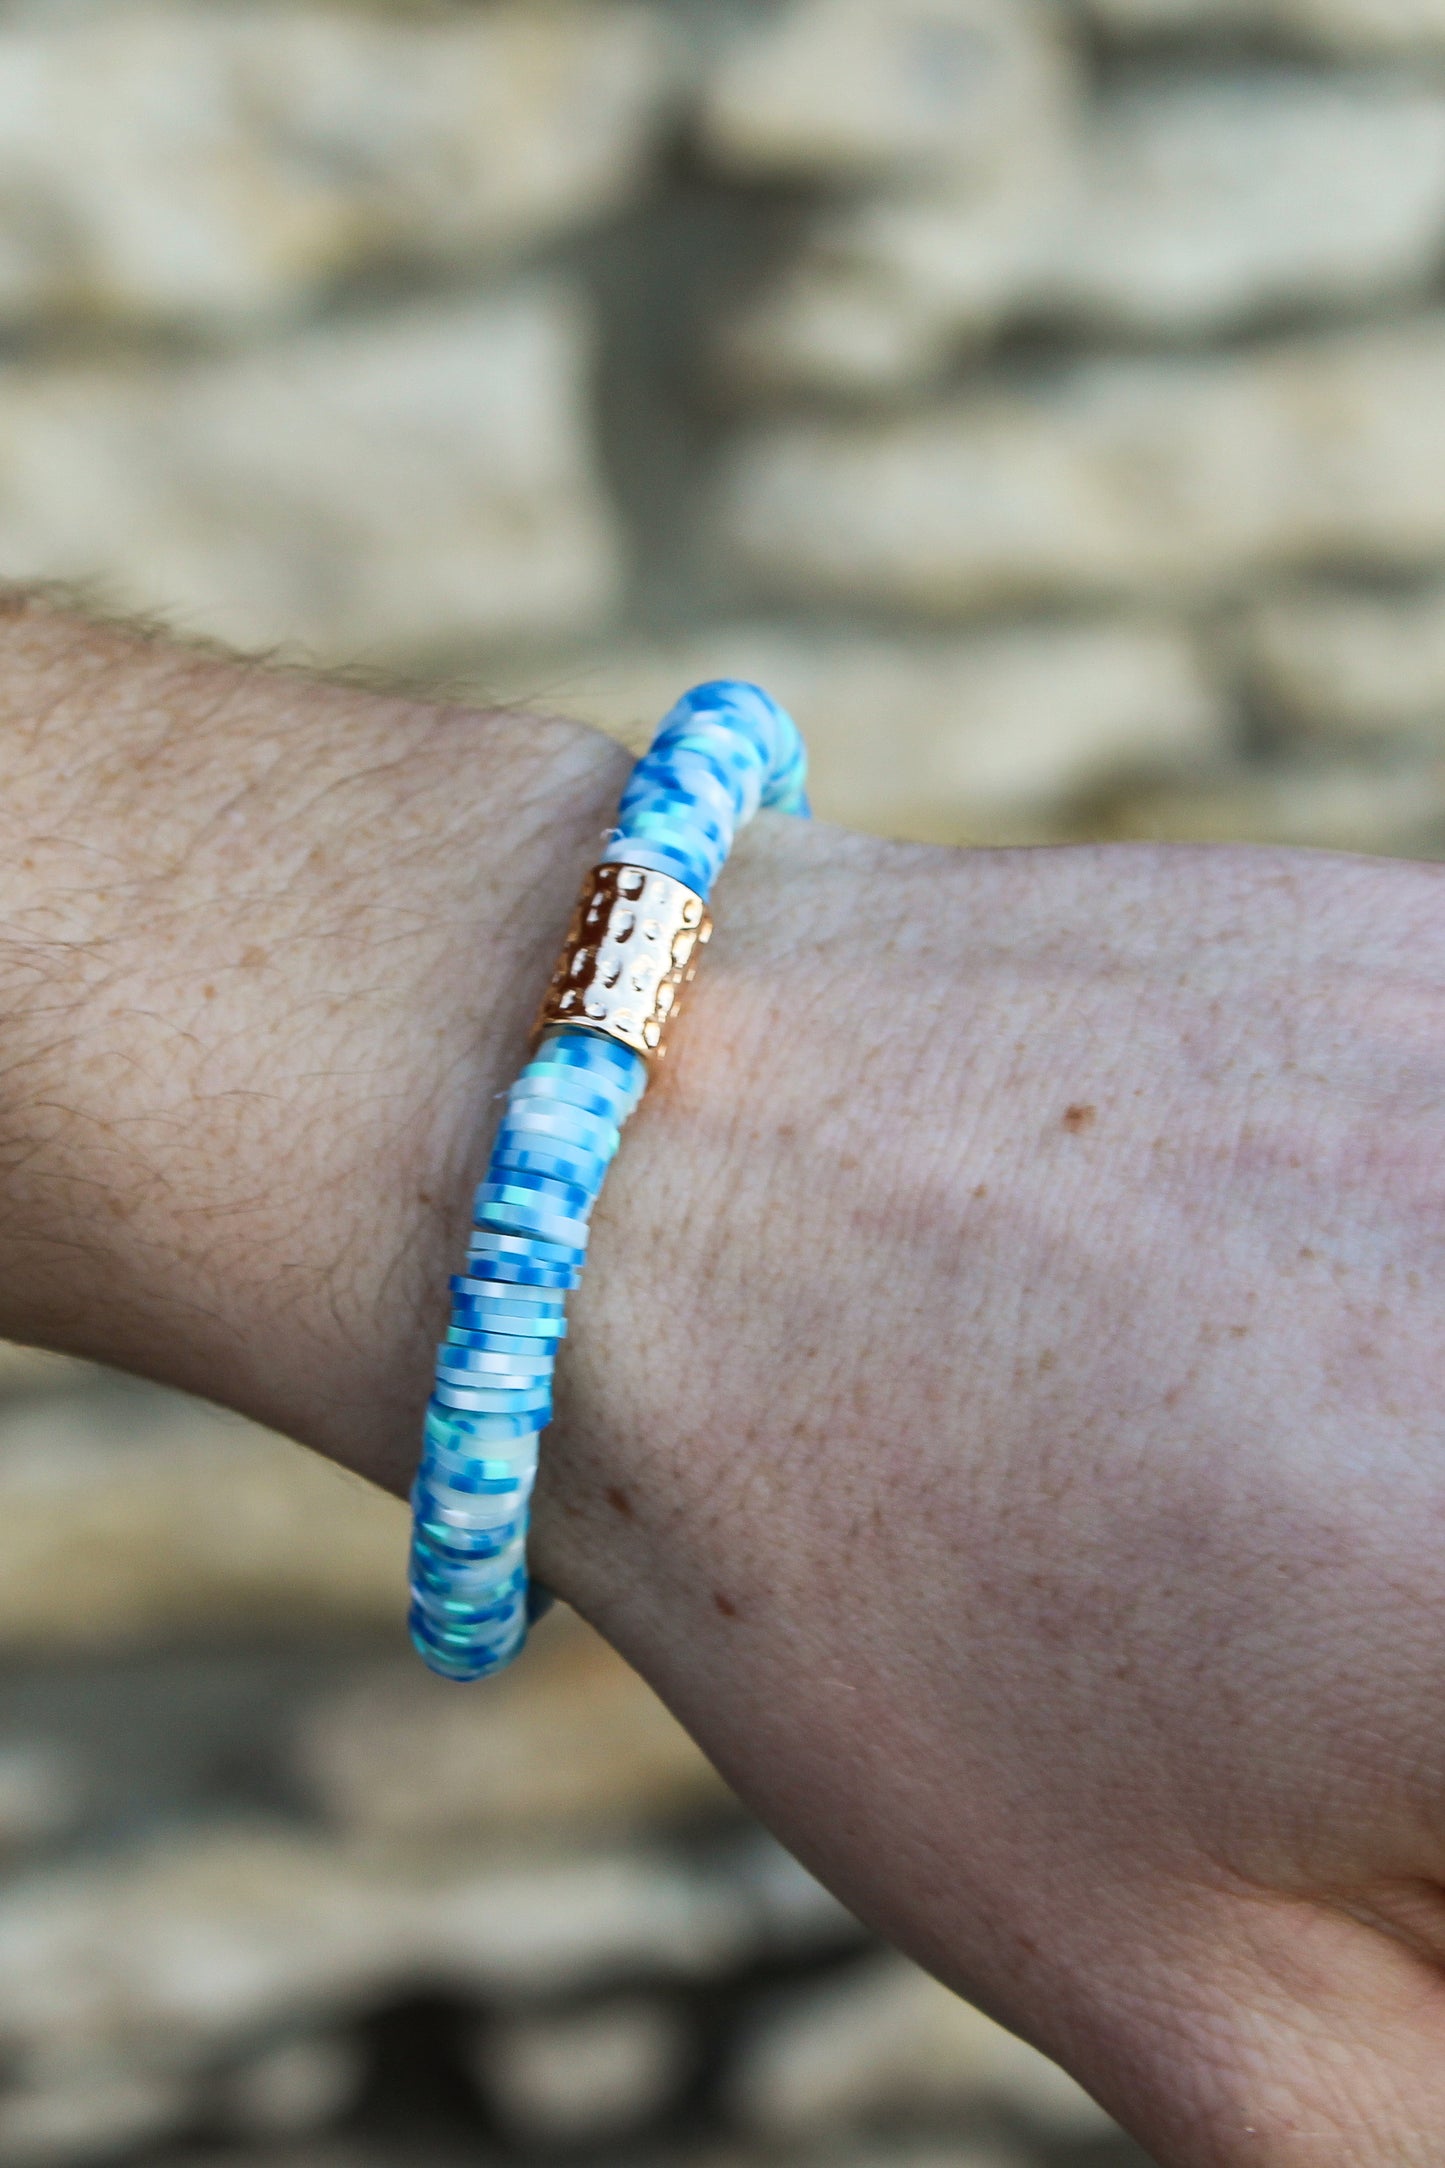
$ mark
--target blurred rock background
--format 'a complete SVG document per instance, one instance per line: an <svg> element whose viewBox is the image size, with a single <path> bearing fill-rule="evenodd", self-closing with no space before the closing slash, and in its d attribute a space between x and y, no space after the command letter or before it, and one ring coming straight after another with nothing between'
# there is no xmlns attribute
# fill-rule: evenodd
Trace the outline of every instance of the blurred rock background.
<svg viewBox="0 0 1445 2168"><path fill-rule="evenodd" d="M1433 855L1445 847L1445 0L169 0L10 0L0 7L0 578L57 580L200 636L582 714L639 741L684 682L721 671L766 677L806 724L822 813L886 833L978 843L1101 836L1230 837ZM1139 2158L1057 2072L869 1941L738 1809L644 1688L573 1621L553 1621L516 1677L474 1696L428 1682L401 1646L402 1510L248 1425L125 1381L15 1350L0 1367L0 2168L100 2161L320 2168L536 2160L684 2168L1118 2168Z"/></svg>

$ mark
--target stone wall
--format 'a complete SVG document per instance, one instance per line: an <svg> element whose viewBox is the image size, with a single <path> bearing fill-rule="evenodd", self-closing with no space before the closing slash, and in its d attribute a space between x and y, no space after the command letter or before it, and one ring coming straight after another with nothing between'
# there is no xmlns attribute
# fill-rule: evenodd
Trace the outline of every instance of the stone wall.
<svg viewBox="0 0 1445 2168"><path fill-rule="evenodd" d="M101 600L235 643L542 699L640 735L684 677L724 669L765 673L808 726L824 812L881 830L968 840L1101 834L1224 834L1427 851L1445 838L1445 12L1437 0L493 0L441 7L361 0L12 0L0 15L0 575L75 581Z"/></svg>
<svg viewBox="0 0 1445 2168"><path fill-rule="evenodd" d="M766 678L807 727L823 812L886 833L985 841L1094 835L1237 836L1407 852L1445 850L1445 0L333 0L12 0L0 9L0 577L57 579L196 635L568 709L638 739L687 680L728 670ZM400 1644L401 1509L243 1423L74 1366L12 1352L0 1382L0 2161L39 2168L111 2158L381 2164L487 2157L822 2168L1016 2168L1134 2160L1066 2080L868 1940L746 1820L646 1690L571 1621L553 1623L520 1677L481 1697L434 1688Z"/></svg>

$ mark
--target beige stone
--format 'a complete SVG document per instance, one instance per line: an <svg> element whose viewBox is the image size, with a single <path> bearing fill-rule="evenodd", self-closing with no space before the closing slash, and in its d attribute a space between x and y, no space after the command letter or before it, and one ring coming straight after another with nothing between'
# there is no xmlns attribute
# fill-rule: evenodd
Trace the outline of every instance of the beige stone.
<svg viewBox="0 0 1445 2168"><path fill-rule="evenodd" d="M732 172L853 181L924 174L980 177L1047 151L1047 138L1060 126L1076 88L1075 65L1059 12L1037 0L792 0L731 44L705 91L699 123L704 150Z"/></svg>
<svg viewBox="0 0 1445 2168"><path fill-rule="evenodd" d="M306 1792L334 1823L358 1834L416 1841L506 1830L519 1833L638 1824L728 1802L730 1796L697 1747L632 1670L575 1619L561 1613L539 1632L524 1664L473 1696L422 1673L407 1657L362 1676L335 1700L312 1711L297 1745L296 1768Z"/></svg>
<svg viewBox="0 0 1445 2168"><path fill-rule="evenodd" d="M884 0L803 0L745 40L713 85L702 116L704 143L722 164L748 172L888 181L884 195L821 213L801 257L748 307L728 312L720 340L724 373L751 393L809 383L833 390L875 392L924 379L937 370L954 343L992 331L1025 290L1067 187L1074 135L1083 104L1079 67L1060 11L1028 0L916 0L902 9Z"/></svg>
<svg viewBox="0 0 1445 2168"><path fill-rule="evenodd" d="M841 1979L780 1994L760 2015L743 2045L732 2095L734 2110L749 2128L790 2144L822 2130L898 2117L916 2119L990 2103L1011 2109L1041 2133L1062 2139L1088 2139L1112 2128L1109 2119L1062 2070L901 1958L888 1954Z"/></svg>
<svg viewBox="0 0 1445 2168"><path fill-rule="evenodd" d="M1091 135L1076 206L1062 220L1039 278L1040 306L1141 331L1192 334L1233 326L1263 312L1301 306L1362 305L1392 293L1424 286L1434 275L1445 230L1445 93L1430 85L1365 74L1313 75L1263 68L1137 79L1105 101Z"/></svg>
<svg viewBox="0 0 1445 2168"><path fill-rule="evenodd" d="M812 798L820 815L878 833L958 839L1048 815L1122 772L1169 772L1211 760L1228 746L1234 725L1226 699L1209 679L1189 635L1164 619L1129 616L1090 621L1025 623L950 639L808 633L732 623L674 645L538 658L488 680L491 690L520 698L539 686L555 687L547 702L641 746L684 686L730 674L762 682L796 715L808 741Z"/></svg>
<svg viewBox="0 0 1445 2168"><path fill-rule="evenodd" d="M659 15L639 7L516 1L484 9L445 6L407 18L372 9L286 3L242 7L119 0L102 8L34 11L0 24L0 314L56 310L200 320L277 310L319 284L378 265L473 260L530 246L613 210L639 188L675 72Z"/></svg>
<svg viewBox="0 0 1445 2168"><path fill-rule="evenodd" d="M1235 767L1211 778L1201 778L1188 788L1164 787L1126 793L1100 803L1087 827L1090 834L1110 838L1273 844L1402 856L1445 857L1445 761L1412 759L1375 762L1318 759Z"/></svg>
<svg viewBox="0 0 1445 2168"><path fill-rule="evenodd" d="M105 2066L51 2072L31 2082L11 2082L0 2096L0 2156L9 2168L67 2168L92 2158L101 2160L168 2137L185 2124L193 2105L192 2088L175 2078Z"/></svg>
<svg viewBox="0 0 1445 2168"><path fill-rule="evenodd" d="M819 214L798 256L720 326L716 365L724 390L752 400L800 391L891 402L941 378L963 350L978 345L1027 308L1040 292L1069 194L1055 160L1005 167L984 187L886 194Z"/></svg>
<svg viewBox="0 0 1445 2168"><path fill-rule="evenodd" d="M1228 357L1104 358L975 393L902 418L788 421L743 436L723 476L716 528L732 564L772 598L902 607L944 618L1051 598L1231 593L1274 571L1345 558L1409 567L1445 557L1445 318L1432 314L1392 329L1281 342Z"/></svg>
<svg viewBox="0 0 1445 2168"><path fill-rule="evenodd" d="M788 2155L799 2162L799 2168L1039 2168L1038 2156L1031 2150L1026 2152L1011 2144L961 2139L934 2138L907 2140L893 2136L865 2145L833 2145L816 2154Z"/></svg>
<svg viewBox="0 0 1445 2168"><path fill-rule="evenodd" d="M138 2084L188 2082L280 2035L325 2036L384 2000L426 1990L517 2002L599 1992L626 1978L703 1982L732 1974L787 1947L774 1933L775 1918L752 1876L635 1844L551 1855L494 1848L487 1856L348 1845L290 1827L255 1823L167 1832L134 1849L8 1881L0 1896L0 2048L13 2084L38 2100L100 2084L106 2072L129 2071ZM835 1929L819 1919L814 1951Z"/></svg>
<svg viewBox="0 0 1445 2168"><path fill-rule="evenodd" d="M0 1394L26 1393L39 1391L50 1392L84 1385L95 1376L89 1366L75 1359L44 1350L0 1341Z"/></svg>
<svg viewBox="0 0 1445 2168"><path fill-rule="evenodd" d="M207 2089L208 2120L218 2121L233 2137L278 2140L295 2139L328 2129L353 2107L361 2095L367 2073L365 2053L358 2038L343 2032L311 2031L275 2041L231 2063Z"/></svg>
<svg viewBox="0 0 1445 2168"><path fill-rule="evenodd" d="M331 662L404 656L446 639L514 635L595 620L610 604L621 569L617 535L594 472L586 398L589 341L581 305L569 289L548 287L454 308L418 307L393 320L346 322L234 358L114 368L14 366L0 371L0 578L87 581L110 602L249 649L277 649Z"/></svg>
<svg viewBox="0 0 1445 2168"><path fill-rule="evenodd" d="M751 394L803 389L890 397L938 377L960 351L1011 319L1044 320L1175 336L1211 333L1286 309L1364 304L1425 286L1433 277L1445 231L1445 94L1434 86L1361 71L1322 76L1265 68L1136 74L1099 102L1073 154L1001 171L989 187L916 189L821 214L800 253L720 335L725 376Z"/></svg>
<svg viewBox="0 0 1445 2168"><path fill-rule="evenodd" d="M1092 11L1104 28L1129 35L1219 30L1292 37L1305 45L1338 52L1405 54L1445 47L1445 0L1088 0Z"/></svg>
<svg viewBox="0 0 1445 2168"><path fill-rule="evenodd" d="M1268 713L1305 737L1339 741L1419 738L1445 747L1445 585L1432 584L1422 589L1384 596L1339 588L1308 590L1260 605L1243 619L1240 644L1250 682Z"/></svg>
<svg viewBox="0 0 1445 2168"><path fill-rule="evenodd" d="M221 2157L225 2168L417 2168L416 2150L403 2137L398 2145L319 2136L311 2140L277 2146L270 2144L228 2146ZM220 2168L214 2146L195 2153L180 2152L173 2145L166 2150L166 2168ZM427 2162L427 2168L456 2168L443 2157Z"/></svg>
<svg viewBox="0 0 1445 2168"><path fill-rule="evenodd" d="M79 1818L83 1809L85 1788L83 1774L60 1746L47 1742L8 1739L0 1744L0 1857L66 1832Z"/></svg>
<svg viewBox="0 0 1445 2168"><path fill-rule="evenodd" d="M0 1408L0 1648L51 1651L126 1645L199 1629L290 1629L319 1623L400 1625L404 1604L406 1516L401 1504L295 1446L203 1405L137 1390L116 1396L28 1400Z"/></svg>
<svg viewBox="0 0 1445 2168"><path fill-rule="evenodd" d="M660 1996L633 1994L606 1997L571 2010L517 2014L479 2032L469 2059L487 2098L509 2131L527 2145L543 2148L613 2141L639 2133L664 2111L690 2072L691 2047L683 2011Z"/></svg>

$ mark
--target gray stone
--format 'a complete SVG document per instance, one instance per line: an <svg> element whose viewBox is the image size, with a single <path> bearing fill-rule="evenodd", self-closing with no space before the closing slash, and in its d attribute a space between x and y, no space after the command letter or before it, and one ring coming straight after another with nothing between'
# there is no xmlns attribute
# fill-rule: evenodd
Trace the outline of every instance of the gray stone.
<svg viewBox="0 0 1445 2168"><path fill-rule="evenodd" d="M1039 2168L1038 2155L1011 2144L941 2138L901 2140L895 2137L870 2143L827 2146L821 2153L788 2156L798 2160L798 2168Z"/></svg>
<svg viewBox="0 0 1445 2168"><path fill-rule="evenodd" d="M1124 772L1170 772L1212 761L1230 742L1234 719L1185 631L1160 618L1128 616L1076 622L1027 622L952 638L814 634L736 623L673 645L533 660L488 685L502 694L541 684L566 685L566 709L640 746L683 686L728 673L765 683L798 718L809 743L812 796L820 814L873 832L950 840L998 838L1012 823L1037 822Z"/></svg>
<svg viewBox="0 0 1445 2168"><path fill-rule="evenodd" d="M594 473L586 399L589 340L580 304L568 289L547 287L458 308L417 307L396 320L355 322L307 333L237 358L105 368L14 366L0 372L0 578L86 581L112 603L230 643L337 662L407 656L449 639L510 635L592 621L610 605L621 570L618 540Z"/></svg>
<svg viewBox="0 0 1445 2168"><path fill-rule="evenodd" d="M65 2168L92 2158L101 2159L168 2137L185 2125L193 2105L193 2090L181 2079L103 2065L56 2070L10 2082L0 2096L0 2154L8 2168Z"/></svg>
<svg viewBox="0 0 1445 2168"><path fill-rule="evenodd" d="M0 1858L67 1832L79 1818L84 1806L84 1779L64 1750L49 1742L9 1739L0 1744Z"/></svg>
<svg viewBox="0 0 1445 2168"><path fill-rule="evenodd" d="M982 343L1037 298L1070 193L1056 144L1052 157L1002 168L987 185L964 189L888 192L852 207L822 211L798 255L718 329L716 368L724 389L749 400L800 391L891 402L941 378L964 350Z"/></svg>
<svg viewBox="0 0 1445 2168"><path fill-rule="evenodd" d="M379 2003L425 1990L520 2004L598 1992L625 1978L709 1982L801 1944L778 1935L779 1903L746 1873L639 1844L549 1854L495 1847L487 1855L345 1843L280 1825L249 1823L166 1833L134 1849L9 1880L0 1897L0 2049L15 2090L36 2101L101 2087L118 2071L159 2090L206 2085L288 2035L330 2036ZM838 1946L831 1917L812 1947Z"/></svg>
<svg viewBox="0 0 1445 2168"><path fill-rule="evenodd" d="M1093 2138L1114 2127L1101 2109L1058 2067L901 1958L888 1954L837 1981L800 1988L774 1998L744 2040L730 2102L744 2126L790 2146L826 2130L888 2119L916 2120L990 2104L1010 2109L1043 2135L1072 2140Z"/></svg>
<svg viewBox="0 0 1445 2168"><path fill-rule="evenodd" d="M1031 0L917 0L903 9L881 0L805 0L747 40L712 87L703 115L704 142L718 162L745 172L887 182L882 196L822 213L798 262L749 306L729 316L721 347L723 371L750 392L810 383L833 389L874 391L926 378L956 341L992 330L1026 287L1069 184L1073 137L1082 106L1080 71L1060 12ZM957 56L944 66L934 49Z"/></svg>
<svg viewBox="0 0 1445 2168"><path fill-rule="evenodd" d="M750 394L801 389L890 396L938 377L958 353L1011 319L1029 318L1179 337L1215 332L1284 310L1366 303L1422 287L1433 278L1445 232L1445 91L1364 71L1329 76L1256 68L1139 74L1102 99L1072 154L1000 171L989 187L914 189L821 214L801 253L720 336L723 373Z"/></svg>
<svg viewBox="0 0 1445 2168"><path fill-rule="evenodd" d="M1384 76L1315 74L1266 69L1137 80L1105 101L1091 136L1075 211L1061 220L1053 258L1041 271L1040 302L1088 320L1167 334L1216 331L1265 312L1298 306L1354 306L1425 284L1434 275L1445 230L1445 91Z"/></svg>
<svg viewBox="0 0 1445 2168"><path fill-rule="evenodd" d="M578 2008L518 2014L477 2031L469 2060L485 2096L505 2127L526 2145L543 2148L614 2141L638 2134L665 2109L689 2074L692 2047L682 2010L660 1996L629 1994L601 1998Z"/></svg>
<svg viewBox="0 0 1445 2168"><path fill-rule="evenodd" d="M296 1770L307 1793L335 1824L360 1835L413 1842L451 1838L467 1832L535 1835L543 1830L627 1828L727 1804L731 1796L694 1743L633 1671L581 1623L564 1612L539 1631L524 1667L495 1682L486 1694L465 1695L421 1671L410 1657L365 1672L332 1701L311 1711L296 1747Z"/></svg>
<svg viewBox="0 0 1445 2168"><path fill-rule="evenodd" d="M1430 314L1395 329L1281 343L1228 357L1099 360L960 398L905 418L791 421L743 436L723 477L717 531L735 567L771 597L882 605L945 617L1052 598L1230 593L1273 571L1349 559L1411 567L1445 557L1445 318Z"/></svg>
<svg viewBox="0 0 1445 2168"><path fill-rule="evenodd" d="M407 1527L403 1505L307 1452L220 1411L170 1395L129 1393L104 1401L94 1395L22 1400L0 1408L0 1646L13 1652L79 1650L138 1644L185 1632L398 1624L403 1605Z"/></svg>
<svg viewBox="0 0 1445 2168"><path fill-rule="evenodd" d="M1128 36L1219 31L1294 38L1305 46L1332 52L1402 54L1445 48L1445 0L1087 0L1092 12L1105 29Z"/></svg>
<svg viewBox="0 0 1445 2168"><path fill-rule="evenodd" d="M357 2038L343 2032L312 2032L274 2041L230 2066L208 2091L208 2116L238 2138L284 2140L305 2137L332 2126L358 2102L367 2074L365 2054Z"/></svg>
<svg viewBox="0 0 1445 2168"><path fill-rule="evenodd" d="M793 0L733 44L706 88L699 124L704 149L731 172L849 181L925 175L980 179L1043 151L1066 111L1075 86L1074 64L1059 12L1037 0Z"/></svg>
<svg viewBox="0 0 1445 2168"><path fill-rule="evenodd" d="M675 73L659 16L639 7L553 3L444 8L410 19L376 10L288 4L240 8L122 0L85 10L38 10L0 23L0 315L52 311L195 320L245 316L289 306L316 285L381 264L475 260L528 247L613 210L639 189Z"/></svg>
<svg viewBox="0 0 1445 2168"><path fill-rule="evenodd" d="M0 1341L0 1394L61 1391L76 1386L83 1386L95 1376L89 1365L78 1360L44 1350Z"/></svg>
<svg viewBox="0 0 1445 2168"><path fill-rule="evenodd" d="M1241 650L1251 683L1268 712L1302 737L1346 742L1415 737L1445 747L1445 585L1432 584L1421 590L1386 596L1335 589L1308 590L1263 604L1248 614L1241 629Z"/></svg>
<svg viewBox="0 0 1445 2168"><path fill-rule="evenodd" d="M1216 843L1235 842L1343 850L1375 855L1445 857L1445 760L1412 758L1370 761L1320 758L1234 767L1196 781L1187 789L1169 786L1127 793L1097 808L1093 832L1113 838Z"/></svg>

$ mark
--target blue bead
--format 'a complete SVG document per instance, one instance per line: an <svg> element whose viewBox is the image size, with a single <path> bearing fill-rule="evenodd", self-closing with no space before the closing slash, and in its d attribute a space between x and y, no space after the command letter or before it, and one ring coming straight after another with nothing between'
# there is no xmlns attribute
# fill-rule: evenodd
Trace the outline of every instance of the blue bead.
<svg viewBox="0 0 1445 2168"><path fill-rule="evenodd" d="M550 1418L552 1402L550 1385L540 1391L513 1393L483 1390L444 1375L437 1378L433 1396L443 1407L471 1412L505 1415L508 1420L517 1420L526 1415L546 1421Z"/></svg>
<svg viewBox="0 0 1445 2168"><path fill-rule="evenodd" d="M615 1123L625 1102L626 1086L621 1078L615 1079L573 1066L531 1065L509 1093L509 1108L525 1100L549 1100Z"/></svg>
<svg viewBox="0 0 1445 2168"><path fill-rule="evenodd" d="M469 1344L473 1335L491 1335L556 1343L567 1337L566 1319L559 1315L527 1311L521 1308L484 1305L467 1298L458 1298L454 1304L448 1329L448 1337L457 1336L459 1344Z"/></svg>
<svg viewBox="0 0 1445 2168"><path fill-rule="evenodd" d="M519 1451L518 1441L537 1435L543 1425L528 1419L524 1411L485 1413L440 1403L434 1395L429 1403L424 1423L424 1450L448 1454L453 1458L479 1455L484 1447L492 1447L495 1453Z"/></svg>
<svg viewBox="0 0 1445 2168"><path fill-rule="evenodd" d="M564 1146L551 1150L534 1146L500 1143L489 1165L498 1174L539 1173L586 1190L595 1199L607 1171L608 1161L579 1149L567 1150Z"/></svg>
<svg viewBox="0 0 1445 2168"><path fill-rule="evenodd" d="M561 1216L583 1217L594 1205L597 1192L585 1186L564 1182L553 1176L523 1170L491 1171L476 1192L477 1208L490 1204L543 1204Z"/></svg>
<svg viewBox="0 0 1445 2168"><path fill-rule="evenodd" d="M458 1297L475 1294L494 1287L534 1288L540 1290L565 1291L580 1284L580 1267L559 1266L524 1257L482 1255L470 1260L466 1274L454 1276L449 1283L452 1293Z"/></svg>
<svg viewBox="0 0 1445 2168"><path fill-rule="evenodd" d="M500 1229L476 1226L468 1244L468 1265L484 1260L528 1266L579 1271L585 1261L586 1244L556 1243L534 1234L521 1234Z"/></svg>
<svg viewBox="0 0 1445 2168"><path fill-rule="evenodd" d="M479 1206L474 1225L479 1235L520 1235L535 1239L549 1250L571 1250L581 1257L585 1252L589 1232L588 1221L550 1211L540 1204L488 1203Z"/></svg>
<svg viewBox="0 0 1445 2168"><path fill-rule="evenodd" d="M596 1116L540 1095L514 1097L505 1116L501 1132L508 1148L532 1138L549 1138L580 1147L610 1162L618 1147L621 1135L616 1121Z"/></svg>
<svg viewBox="0 0 1445 2168"><path fill-rule="evenodd" d="M417 1650L437 1674L457 1681L489 1677L513 1659L549 1598L528 1588L523 1549L540 1433L550 1418L553 1363L565 1331L565 1293L578 1283L586 1255L590 1217L624 1122L644 1095L648 1071L643 1056L602 1034L565 1025L546 1030L509 1095L477 1202L466 1270L450 1281L454 1305L426 1415L422 1465L414 1485L410 1628ZM695 687L672 709L626 787L604 859L670 875L706 898L737 833L761 804L806 814L806 759L793 721L760 688L732 680Z"/></svg>
<svg viewBox="0 0 1445 2168"><path fill-rule="evenodd" d="M565 1322L546 1319L526 1330L495 1331L454 1322L447 1331L443 1345L461 1349L472 1349L503 1355L532 1356L537 1359L554 1360L556 1347L566 1332ZM519 1329L525 1321L517 1319L512 1321Z"/></svg>
<svg viewBox="0 0 1445 2168"><path fill-rule="evenodd" d="M551 1342L521 1342L521 1351L467 1346L448 1338L439 1345L437 1356L437 1375L458 1379L473 1374L479 1384L494 1376L499 1380L551 1378L555 1357Z"/></svg>

